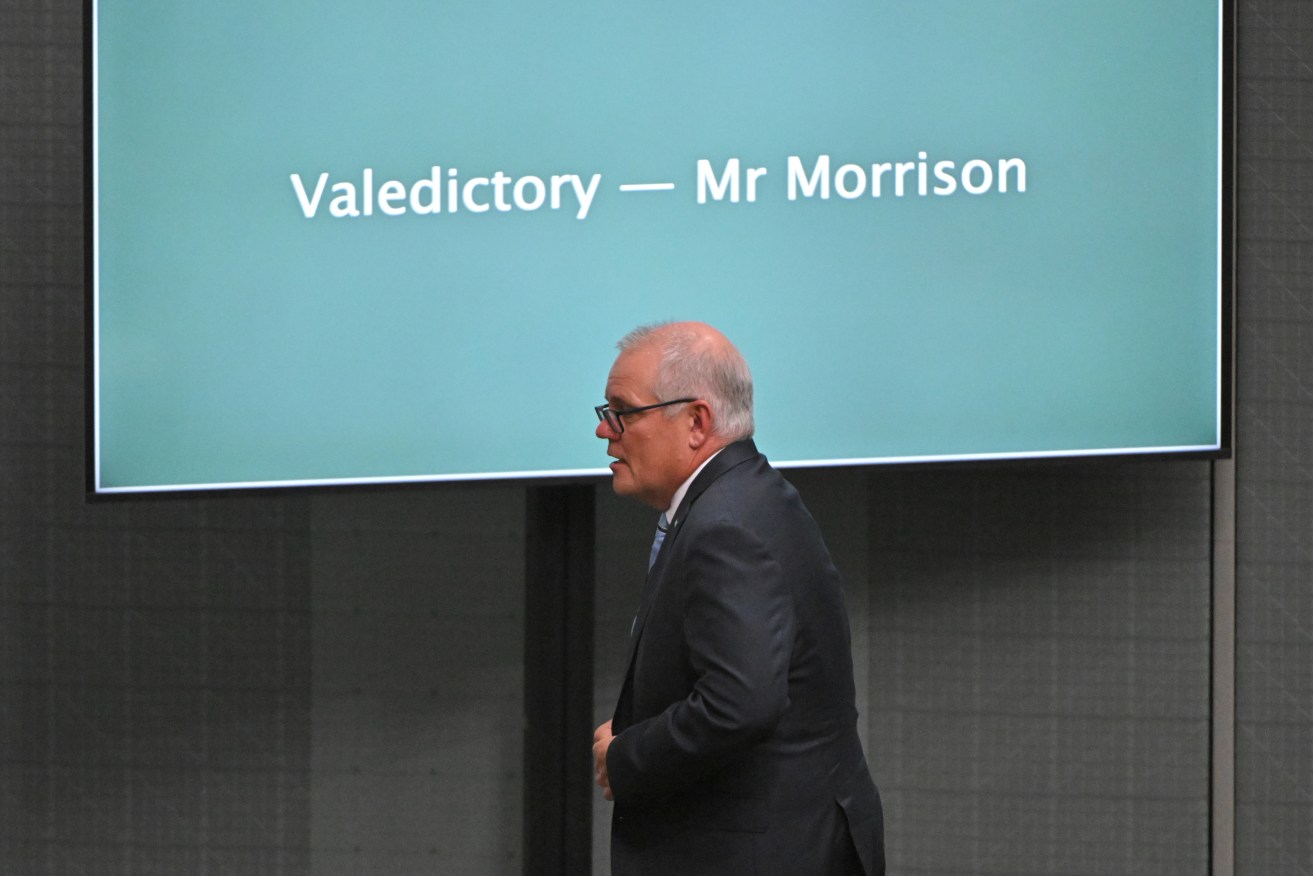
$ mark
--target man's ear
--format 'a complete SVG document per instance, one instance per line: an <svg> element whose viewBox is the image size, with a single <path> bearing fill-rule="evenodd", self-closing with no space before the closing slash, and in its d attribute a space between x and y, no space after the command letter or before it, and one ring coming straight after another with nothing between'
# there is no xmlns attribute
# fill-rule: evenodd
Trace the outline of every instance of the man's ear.
<svg viewBox="0 0 1313 876"><path fill-rule="evenodd" d="M697 450L710 441L714 433L714 416L712 410L706 401L700 399L690 403L686 412L689 417L689 428L688 439L690 449Z"/></svg>

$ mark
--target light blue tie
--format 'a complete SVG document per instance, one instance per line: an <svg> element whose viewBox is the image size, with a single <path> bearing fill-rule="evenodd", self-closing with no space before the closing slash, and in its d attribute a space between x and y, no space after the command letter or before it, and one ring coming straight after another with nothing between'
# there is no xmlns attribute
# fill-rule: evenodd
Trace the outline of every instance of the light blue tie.
<svg viewBox="0 0 1313 876"><path fill-rule="evenodd" d="M669 523L664 512L660 516L650 553L648 570L650 571L655 562L669 527ZM633 635L636 625L638 615L636 613L631 624L630 636Z"/></svg>
<svg viewBox="0 0 1313 876"><path fill-rule="evenodd" d="M656 560L669 527L669 523L664 512L660 516L657 529L650 552L649 563L648 567L650 571Z"/></svg>

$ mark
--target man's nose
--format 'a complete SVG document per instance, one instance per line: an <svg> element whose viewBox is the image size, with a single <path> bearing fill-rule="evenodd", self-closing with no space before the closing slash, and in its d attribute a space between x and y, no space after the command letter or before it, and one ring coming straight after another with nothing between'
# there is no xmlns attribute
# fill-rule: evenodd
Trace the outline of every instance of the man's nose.
<svg viewBox="0 0 1313 876"><path fill-rule="evenodd" d="M599 420L595 433L596 437L605 440L610 441L619 439L620 433L613 429L607 421L603 420Z"/></svg>

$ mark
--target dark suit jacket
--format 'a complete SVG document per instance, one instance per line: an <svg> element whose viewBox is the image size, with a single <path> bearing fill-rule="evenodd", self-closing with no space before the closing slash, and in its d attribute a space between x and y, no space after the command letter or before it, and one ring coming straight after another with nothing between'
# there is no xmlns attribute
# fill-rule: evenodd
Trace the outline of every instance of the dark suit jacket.
<svg viewBox="0 0 1313 876"><path fill-rule="evenodd" d="M615 801L612 829L612 875L823 876L884 873L883 822L879 799L858 739L849 629L838 577L819 530L795 491L748 440L729 445L701 471L681 503L645 585L630 643L629 666L614 717L606 767Z"/></svg>

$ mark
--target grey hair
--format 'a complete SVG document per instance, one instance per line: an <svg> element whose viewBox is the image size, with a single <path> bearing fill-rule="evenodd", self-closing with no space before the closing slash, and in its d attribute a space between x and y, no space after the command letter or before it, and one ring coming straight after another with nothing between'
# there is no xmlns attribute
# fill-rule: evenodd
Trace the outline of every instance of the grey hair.
<svg viewBox="0 0 1313 876"><path fill-rule="evenodd" d="M661 355L653 391L660 401L692 396L709 402L713 413L713 429L718 437L731 441L753 437L754 431L752 378L746 361L732 343L722 348L703 343L703 336L696 328L679 323L663 322L639 327L628 333L617 345L622 354L652 342L657 345ZM679 408L670 408L666 415L674 416Z"/></svg>

